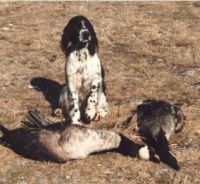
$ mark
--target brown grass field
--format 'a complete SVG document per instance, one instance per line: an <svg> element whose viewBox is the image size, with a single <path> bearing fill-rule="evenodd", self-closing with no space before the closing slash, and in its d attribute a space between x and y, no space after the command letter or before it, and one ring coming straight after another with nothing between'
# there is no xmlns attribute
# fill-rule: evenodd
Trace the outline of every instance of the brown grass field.
<svg viewBox="0 0 200 184"><path fill-rule="evenodd" d="M26 118L27 110L32 109L37 109L50 119L56 119L51 116L52 110L51 105L43 93L27 88L33 78L42 77L63 84L65 83L64 69L65 59L59 45L63 29L71 17L82 14L87 17L92 23L96 31L100 45L99 56L104 67L106 75L107 95L110 108L110 112L107 117L98 122L93 122L88 126L108 129L125 134L130 138L134 138L132 131L136 122L135 117L128 127L124 123L140 100L151 98L162 99L171 102L178 102L183 104L182 109L187 118L185 127L182 132L173 137L171 147L181 166L181 170L176 172L164 165L140 160L136 158L126 157L117 153L109 153L98 155L92 155L82 160L70 161L65 164L48 163L30 160L23 158L7 148L0 146L0 184L50 184L77 183L81 184L96 183L100 184L104 183L125 184L182 183L186 184L195 183L200 183L200 51L200 3L195 2L74 2L0 2L0 9L0 120L6 127L13 128L19 127Z"/></svg>

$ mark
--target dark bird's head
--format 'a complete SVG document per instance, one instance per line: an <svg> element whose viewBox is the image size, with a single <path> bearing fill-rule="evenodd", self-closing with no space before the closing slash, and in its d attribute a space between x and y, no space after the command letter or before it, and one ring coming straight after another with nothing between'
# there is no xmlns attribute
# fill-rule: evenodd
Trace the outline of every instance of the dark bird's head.
<svg viewBox="0 0 200 184"><path fill-rule="evenodd" d="M176 104L173 105L173 106L175 114L176 121L175 128L175 132L180 132L183 128L185 124L186 117L181 109L180 105Z"/></svg>
<svg viewBox="0 0 200 184"><path fill-rule="evenodd" d="M88 48L90 55L94 55L96 51L97 53L98 47L98 41L96 37L96 34L92 25L88 19L86 17L82 16L76 16L72 18L65 27L63 31L63 33L61 43L62 50L63 50L68 58L69 54L75 50L79 50L86 47Z"/></svg>

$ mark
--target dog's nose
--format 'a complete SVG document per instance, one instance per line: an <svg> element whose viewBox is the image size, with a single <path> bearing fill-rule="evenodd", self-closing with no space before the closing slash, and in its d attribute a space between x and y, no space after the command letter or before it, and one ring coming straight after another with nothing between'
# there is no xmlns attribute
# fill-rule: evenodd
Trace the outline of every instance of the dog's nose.
<svg viewBox="0 0 200 184"><path fill-rule="evenodd" d="M84 31L82 35L84 40L88 40L90 35L88 31Z"/></svg>

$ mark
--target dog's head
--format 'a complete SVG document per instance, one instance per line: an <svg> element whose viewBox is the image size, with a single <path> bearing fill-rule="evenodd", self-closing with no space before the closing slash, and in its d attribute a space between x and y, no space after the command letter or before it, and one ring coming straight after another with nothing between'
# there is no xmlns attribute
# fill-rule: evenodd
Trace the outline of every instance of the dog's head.
<svg viewBox="0 0 200 184"><path fill-rule="evenodd" d="M98 49L98 41L96 37L96 34L92 25L86 17L82 16L76 16L71 19L64 29L63 32L61 43L62 50L63 50L68 58L69 54L75 50L79 50L86 47L88 48L90 55L94 55L94 54Z"/></svg>

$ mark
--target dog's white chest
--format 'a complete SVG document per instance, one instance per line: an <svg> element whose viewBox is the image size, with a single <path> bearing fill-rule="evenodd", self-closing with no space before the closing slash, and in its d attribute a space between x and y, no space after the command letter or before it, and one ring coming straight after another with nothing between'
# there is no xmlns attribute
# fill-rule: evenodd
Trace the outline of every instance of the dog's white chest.
<svg viewBox="0 0 200 184"><path fill-rule="evenodd" d="M80 77L80 81L81 80L87 81L95 77L96 74L100 74L101 73L101 69L100 62L97 55L96 54L92 56L89 54L88 49L83 49L79 51L75 51L71 53L68 59L66 73L67 71L67 76L73 75L74 74Z"/></svg>

